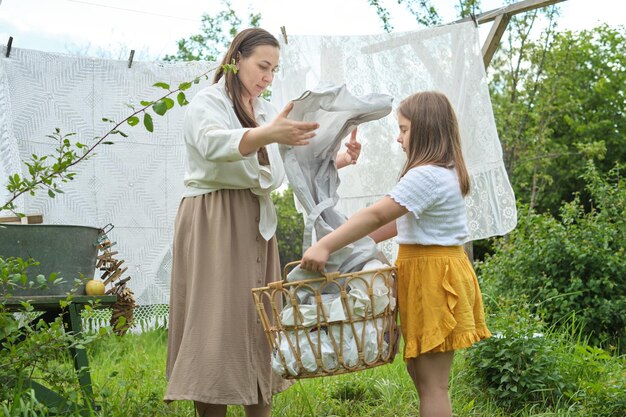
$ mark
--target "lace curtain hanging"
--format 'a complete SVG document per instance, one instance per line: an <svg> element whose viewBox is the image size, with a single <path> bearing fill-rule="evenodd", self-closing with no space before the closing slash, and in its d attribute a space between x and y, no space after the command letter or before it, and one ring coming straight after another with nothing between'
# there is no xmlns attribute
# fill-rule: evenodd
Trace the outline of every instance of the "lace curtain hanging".
<svg viewBox="0 0 626 417"><path fill-rule="evenodd" d="M357 165L339 171L340 178L338 210L348 216L374 202L391 189L396 182L405 157L400 147L395 141L398 131L395 110L400 100L415 92L425 90L437 90L446 93L456 110L461 130L463 151L472 181L472 191L466 200L471 241L505 234L517 225L515 199L504 166L481 55L477 28L472 22L443 26L414 32L359 36L290 36L288 44L281 44L281 70L274 80L271 100L279 108L308 89L315 88L320 82L345 85L356 96L372 93L388 94L394 98L392 114L380 120L363 125L358 136L363 145L361 156ZM392 257L396 247L388 241L383 247L387 255Z"/></svg>

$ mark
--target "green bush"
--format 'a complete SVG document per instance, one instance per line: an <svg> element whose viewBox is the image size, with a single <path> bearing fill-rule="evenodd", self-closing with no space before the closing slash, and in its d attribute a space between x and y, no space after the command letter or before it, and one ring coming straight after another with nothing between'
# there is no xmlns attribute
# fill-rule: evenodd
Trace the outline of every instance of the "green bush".
<svg viewBox="0 0 626 417"><path fill-rule="evenodd" d="M626 416L626 375L624 371L626 364L626 358L614 358L607 352L601 349L584 344L578 343L570 344L562 359L562 366L567 374L567 378L576 381L578 386L576 390L567 393L571 401L581 405L586 410L588 415L599 417Z"/></svg>
<svg viewBox="0 0 626 417"><path fill-rule="evenodd" d="M38 264L32 260L25 261L19 258L0 258L0 384L3 388L0 392L0 414L10 416L43 416L53 411L36 399L30 386L30 380L53 389L64 398L76 404L80 404L85 402L72 361L67 352L68 345L77 348L89 345L107 332L104 328L98 333L91 334L66 331L62 317L58 316L54 321L48 322L39 317L42 312L36 312L29 302L23 301L17 315L14 308L6 306L11 290L24 288L43 289L61 282L56 273L47 278L42 275L37 276L34 281L29 280L26 272L29 266ZM68 295L67 299L60 301L66 304L71 301L72 295ZM87 315L91 310L90 305L86 305Z"/></svg>
<svg viewBox="0 0 626 417"><path fill-rule="evenodd" d="M35 396L34 390L30 389L20 389L18 392L14 391L13 397L12 401L2 401L0 404L0 415L7 417L44 417L49 415L47 408L38 402Z"/></svg>
<svg viewBox="0 0 626 417"><path fill-rule="evenodd" d="M479 343L464 352L465 365L461 373L462 385L467 386L471 396L479 398L485 394L507 416L522 416L556 412L566 409L573 413L564 415L608 417L626 415L626 358L612 355L608 351L589 345L587 338L581 336L583 325L576 317L558 326L547 327L539 317L531 312L525 299L513 299L502 297L491 297L487 296L490 310L489 325L495 336ZM494 288L485 284L485 291L488 295Z"/></svg>
<svg viewBox="0 0 626 417"><path fill-rule="evenodd" d="M545 407L557 404L563 396L566 390L573 390L573 385L559 369L556 354L558 343L556 339L545 336L542 322L532 315L523 301L515 302L500 298L501 313L494 324L490 324L493 336L467 349L466 358L470 371L471 379L478 389L485 392L501 407L507 410L519 410L530 404L535 404Z"/></svg>
<svg viewBox="0 0 626 417"><path fill-rule="evenodd" d="M619 175L619 169L615 168L604 177L599 174L590 162L584 176L587 189L591 196L589 211L585 211L577 196L572 202L561 205L559 220L546 214L539 215L521 206L518 227L505 239L500 240L492 255L486 257L485 261L477 264L477 270L483 281L493 286L498 293L514 298L528 295L532 312L540 314L549 324L563 323L574 315L584 323L583 332L592 345L618 349L622 351L626 348L626 227L626 182Z"/></svg>
<svg viewBox="0 0 626 417"><path fill-rule="evenodd" d="M281 265L281 270L287 263L302 259L302 236L304 228L304 222L303 215L296 210L293 191L291 187L287 187L284 191L272 193L272 199L276 207L278 222L276 234Z"/></svg>

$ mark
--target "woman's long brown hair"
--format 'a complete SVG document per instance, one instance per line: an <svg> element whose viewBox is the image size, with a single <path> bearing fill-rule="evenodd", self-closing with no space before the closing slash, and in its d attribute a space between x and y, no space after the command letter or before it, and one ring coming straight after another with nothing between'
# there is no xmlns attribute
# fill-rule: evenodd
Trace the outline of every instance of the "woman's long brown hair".
<svg viewBox="0 0 626 417"><path fill-rule="evenodd" d="M236 115L243 127L252 128L258 126L254 117L246 112L242 97L243 87L237 76L231 71L224 71L223 65L235 63L241 58L247 58L252 54L257 46L266 45L274 46L279 48L279 42L274 36L265 30L260 28L250 28L242 31L237 34L231 43L223 59L214 76L213 82L217 83L224 75L225 79L226 90L233 102Z"/></svg>
<svg viewBox="0 0 626 417"><path fill-rule="evenodd" d="M462 153L458 122L452 105L444 94L433 91L427 91L414 94L403 100L398 107L398 112L410 121L410 128L407 160L400 176L404 176L409 170L417 166L434 165L448 168L455 167L458 175L462 195L466 196L470 190L470 180Z"/></svg>

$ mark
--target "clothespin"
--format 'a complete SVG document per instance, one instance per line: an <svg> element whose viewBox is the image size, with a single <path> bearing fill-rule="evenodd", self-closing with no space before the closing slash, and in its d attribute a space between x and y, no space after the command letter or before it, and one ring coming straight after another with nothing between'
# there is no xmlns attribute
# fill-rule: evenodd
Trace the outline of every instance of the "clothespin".
<svg viewBox="0 0 626 417"><path fill-rule="evenodd" d="M288 44L288 40L285 26L281 26L280 28L282 33L285 44Z"/></svg>
<svg viewBox="0 0 626 417"><path fill-rule="evenodd" d="M13 37L10 36L7 44L6 57L8 58L10 55L12 45Z"/></svg>
<svg viewBox="0 0 626 417"><path fill-rule="evenodd" d="M128 68L131 68L134 56L135 50L131 50L130 53L128 63Z"/></svg>

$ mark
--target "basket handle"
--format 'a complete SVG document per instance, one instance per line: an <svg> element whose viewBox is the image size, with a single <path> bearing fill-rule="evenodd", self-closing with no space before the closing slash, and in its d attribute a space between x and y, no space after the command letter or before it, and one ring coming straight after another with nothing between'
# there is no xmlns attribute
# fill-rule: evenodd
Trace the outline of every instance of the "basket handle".
<svg viewBox="0 0 626 417"><path fill-rule="evenodd" d="M288 263L284 266L282 279L279 281L272 282L267 285L271 288L275 288L282 289L283 285L287 282L287 276L289 272L302 262L298 260L294 261ZM325 272L320 275L325 278L327 282L331 282L339 277L340 273L338 270L334 272Z"/></svg>
<svg viewBox="0 0 626 417"><path fill-rule="evenodd" d="M293 269L298 265L301 263L301 259L299 260L290 262L285 265L283 271L282 281L285 282L286 282L287 276L291 269Z"/></svg>

